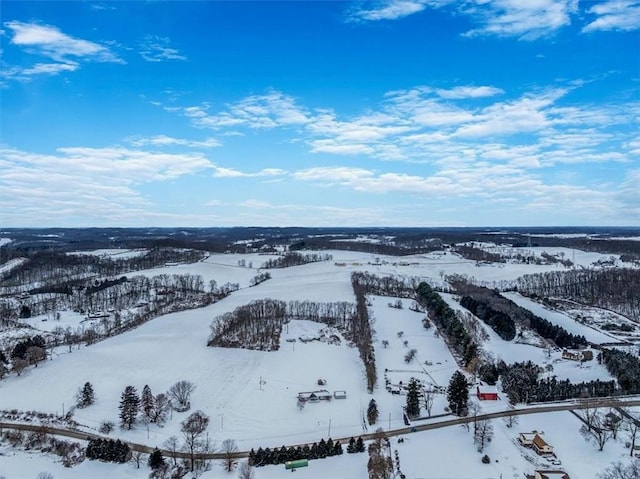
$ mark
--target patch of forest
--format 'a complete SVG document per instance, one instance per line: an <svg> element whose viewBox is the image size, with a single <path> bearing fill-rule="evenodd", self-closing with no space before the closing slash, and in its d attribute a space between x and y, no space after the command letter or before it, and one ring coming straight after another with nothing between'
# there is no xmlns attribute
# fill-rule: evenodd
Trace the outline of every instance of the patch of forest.
<svg viewBox="0 0 640 479"><path fill-rule="evenodd" d="M569 379L559 380L554 376L547 378L539 378L544 369L530 361L507 364L500 360L497 364L485 367L484 374L480 375L482 379L491 381L490 377L500 376L502 383L502 389L507 395L511 403L545 402L579 398L612 396L617 392L615 380L606 381L595 380L573 384ZM487 371L495 370L487 377Z"/></svg>
<svg viewBox="0 0 640 479"><path fill-rule="evenodd" d="M460 301L461 305L488 325L505 341L510 341L514 339L516 335L516 330L515 321L508 315L500 311L495 310L483 302L475 299L470 296L463 296Z"/></svg>
<svg viewBox="0 0 640 479"><path fill-rule="evenodd" d="M69 254L59 251L39 251L27 256L28 261L6 272L0 281L0 285L5 293L28 292L45 287L55 288L57 285L69 283L72 279L83 279L89 277L117 277L125 273L158 267L170 263L191 263L204 259L205 253L201 251L170 248L154 248L141 255L124 258L117 258L86 254Z"/></svg>
<svg viewBox="0 0 640 479"><path fill-rule="evenodd" d="M417 289L417 302L428 311L430 320L437 326L439 331L445 338L450 348L454 351L462 358L462 362L464 366L469 365L478 355L478 345L474 340L472 336L456 313L442 298L434 289L425 282L422 282Z"/></svg>
<svg viewBox="0 0 640 479"><path fill-rule="evenodd" d="M391 276L380 276L366 272L358 272L351 273L352 282L355 282L364 289L365 294L403 298L414 298L416 293L416 289L418 285L417 278L408 279Z"/></svg>
<svg viewBox="0 0 640 479"><path fill-rule="evenodd" d="M457 292L463 295L464 304L460 303L465 307L469 306L469 310L490 326L504 339L515 337L515 325L530 328L542 337L553 341L560 348L577 348L587 345L586 337L579 335L574 335L560 326L556 325L509 300L495 290L458 281L455 285Z"/></svg>
<svg viewBox="0 0 640 479"><path fill-rule="evenodd" d="M372 392L377 380L372 332L370 324L364 288L352 277L352 283L357 303L341 302L330 302L292 301L288 302L271 299L256 300L238 307L234 311L215 317L210 326L211 332L206 345L211 346L269 351L279 350L282 327L293 318L313 321L337 328L347 339L355 344L365 367L368 389Z"/></svg>
<svg viewBox="0 0 640 479"><path fill-rule="evenodd" d="M575 301L587 305L608 309L628 317L636 322L640 322L640 270L631 268L608 268L606 269L591 269L548 272L521 276L517 282L517 288L521 293L532 296L561 298Z"/></svg>
<svg viewBox="0 0 640 479"><path fill-rule="evenodd" d="M625 394L640 394L640 359L630 353L616 349L606 348L602 350L602 362L610 373L617 378L618 384L621 390Z"/></svg>
<svg viewBox="0 0 640 479"><path fill-rule="evenodd" d="M296 252L287 252L285 255L265 261L260 268L265 269L284 268L301 265L312 263L332 260L332 255L328 254L316 254L318 253L303 254Z"/></svg>
<svg viewBox="0 0 640 479"><path fill-rule="evenodd" d="M454 250L457 253L464 258L470 260L475 261L479 261L497 263L504 263L505 259L501 255L494 253L492 253L482 249L468 245L457 245Z"/></svg>

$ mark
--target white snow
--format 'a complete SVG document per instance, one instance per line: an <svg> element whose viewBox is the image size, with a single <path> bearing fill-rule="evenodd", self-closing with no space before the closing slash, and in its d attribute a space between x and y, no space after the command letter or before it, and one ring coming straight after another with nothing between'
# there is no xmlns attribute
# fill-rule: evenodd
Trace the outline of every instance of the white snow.
<svg viewBox="0 0 640 479"><path fill-rule="evenodd" d="M270 352L206 347L210 322L217 316L255 299L271 298L284 300L355 301L349 278L353 271L421 278L438 284L446 274L465 274L486 282L513 279L524 273L548 271L565 267L515 264L481 267L452 253L421 255L399 258L355 252L334 251L332 261L269 271L273 278L253 288L247 285L268 256L220 254L193 264L162 267L132 274L201 274L206 283L213 278L219 285L236 281L242 288L223 300L205 308L166 315L119 336L68 352L67 346L55 349L52 360L1 380L0 408L60 413L72 406L76 392L87 380L93 384L97 399L95 405L75 411L75 419L95 431L103 420L118 422L118 405L124 386L133 385L140 391L147 383L155 394L165 391L178 380L191 380L197 387L191 399L192 411L200 409L210 416L209 436L218 443L230 437L243 449L317 441L321 438L355 436L380 428L402 428L402 408L406 396L390 394L385 388L385 369L392 385L416 377L427 384L446 386L457 365L443 339L421 325L425 314L408 310L411 300L403 300L404 309L389 308L396 298L372 297L370 311L375 332L374 343L378 372L378 386L372 395L367 394L362 363L357 350L342 339L340 346L319 342L302 343L298 338L316 336L324 325L300 320L292 321L283 332L280 351ZM520 478L535 468L526 458L532 455L514 442L518 431L543 430L572 478L592 478L612 461L626 458L622 440L608 443L603 454L579 435L580 422L568 412L522 416L519 425L509 430L502 421L494 420L495 436L485 452L493 459L489 466L481 463L470 434L460 426L406 435L404 443L392 442L392 449L399 452L402 472L409 478ZM51 472L55 478L147 478L149 469L87 461L75 468L65 470L53 457L0 446L0 474L12 479L33 478L41 471ZM534 346L503 341L487 326L490 339L482 347L507 362L530 360L542 365L553 364L552 374L575 381L611 378L595 360L584 365L560 359L558 350L548 359L544 350ZM366 479L367 454L347 455L310 462L310 467L298 470L295 477ZM111 436L159 447L171 435L179 436L180 423L189 413L175 413L164 427L137 425L133 431L115 430ZM594 342L611 341L611 337L514 293L507 296L540 316ZM347 390L347 399L307 403L301 411L296 404L297 393L316 389ZM29 320L40 329L78 325L81 315L62 311L60 321L40 317ZM274 479L290 473L281 465L256 468L256 479ZM370 398L376 399L380 413L378 424L372 427L363 421ZM479 402L483 413L508 408L507 400ZM445 414L446 395L437 394L431 414ZM230 477L216 466L202 478ZM408 365L403 359L409 349L416 349L416 358ZM451 295L442 295L453 308L461 308ZM254 267L238 267L239 259ZM327 385L317 386L319 377L327 380ZM570 249L564 257L574 256Z"/></svg>

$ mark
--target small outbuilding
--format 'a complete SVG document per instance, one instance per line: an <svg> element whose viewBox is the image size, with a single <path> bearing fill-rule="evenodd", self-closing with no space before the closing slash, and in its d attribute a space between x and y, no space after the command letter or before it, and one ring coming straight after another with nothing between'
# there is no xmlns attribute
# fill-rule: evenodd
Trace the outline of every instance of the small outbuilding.
<svg viewBox="0 0 640 479"><path fill-rule="evenodd" d="M479 400L497 400L499 399L497 387L493 386L484 385L483 383L477 383L476 394Z"/></svg>

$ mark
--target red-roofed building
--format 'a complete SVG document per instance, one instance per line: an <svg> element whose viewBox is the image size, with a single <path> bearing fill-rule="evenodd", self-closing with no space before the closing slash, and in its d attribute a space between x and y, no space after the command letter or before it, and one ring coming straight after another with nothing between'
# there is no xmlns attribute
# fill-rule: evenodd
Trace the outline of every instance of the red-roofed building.
<svg viewBox="0 0 640 479"><path fill-rule="evenodd" d="M483 400L499 400L498 393L498 389L494 386L488 386L478 382L477 387L477 395L478 399Z"/></svg>

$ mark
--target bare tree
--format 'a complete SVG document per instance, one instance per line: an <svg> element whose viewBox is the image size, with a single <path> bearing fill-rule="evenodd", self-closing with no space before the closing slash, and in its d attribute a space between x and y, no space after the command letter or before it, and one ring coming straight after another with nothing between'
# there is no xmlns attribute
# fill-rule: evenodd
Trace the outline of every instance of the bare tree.
<svg viewBox="0 0 640 479"><path fill-rule="evenodd" d="M26 351L26 357L30 364L34 364L37 368L38 363L46 359L46 352L45 348L37 346L29 346Z"/></svg>
<svg viewBox="0 0 640 479"><path fill-rule="evenodd" d="M179 439L175 436L171 436L164 442L164 446L169 453L173 460L173 465L177 467L177 461L176 454L179 449Z"/></svg>
<svg viewBox="0 0 640 479"><path fill-rule="evenodd" d="M51 474L47 472L42 472L40 473L39 473L36 479L54 479L54 476Z"/></svg>
<svg viewBox="0 0 640 479"><path fill-rule="evenodd" d="M171 401L173 408L179 411L187 411L190 407L189 399L191 394L195 389L195 385L189 381L183 380L176 383L169 389L167 394Z"/></svg>
<svg viewBox="0 0 640 479"><path fill-rule="evenodd" d="M170 404L169 399L164 393L160 393L155 396L154 407L151 411L151 422L161 425L165 422L170 408Z"/></svg>
<svg viewBox="0 0 640 479"><path fill-rule="evenodd" d="M244 461L240 464L238 472L238 478L241 479L255 479L255 475L253 467L247 462L249 461Z"/></svg>
<svg viewBox="0 0 640 479"><path fill-rule="evenodd" d="M136 469L139 469L141 463L144 456L144 453L140 451L132 451L131 456L131 462L136 465Z"/></svg>
<svg viewBox="0 0 640 479"><path fill-rule="evenodd" d="M640 420L633 418L629 417L625 417L624 422L624 430L630 442L630 456L633 456L637 437L638 432L640 428Z"/></svg>
<svg viewBox="0 0 640 479"><path fill-rule="evenodd" d="M224 456L223 463L226 471L231 472L237 464L238 460L236 454L238 451L238 447L234 439L225 439L222 443L221 447L221 451Z"/></svg>
<svg viewBox="0 0 640 479"><path fill-rule="evenodd" d="M28 365L28 361L20 358L17 358L13 360L12 369L15 373L16 371L17 376L20 376L22 372Z"/></svg>
<svg viewBox="0 0 640 479"><path fill-rule="evenodd" d="M612 432L606 425L601 415L596 415L591 421L591 428L587 425L583 425L580 431L586 439L592 439L598 447L599 452L603 450L606 443L612 436Z"/></svg>
<svg viewBox="0 0 640 479"><path fill-rule="evenodd" d="M493 427L490 421L485 419L481 419L476 422L474 437L474 442L478 448L478 452L482 453L486 445L492 440L493 436Z"/></svg>
<svg viewBox="0 0 640 479"><path fill-rule="evenodd" d="M519 422L518 415L513 413L505 417L505 423L508 428L511 428Z"/></svg>
<svg viewBox="0 0 640 479"><path fill-rule="evenodd" d="M637 479L640 475L640 459L636 459L626 465L620 462L615 463L598 475L598 479Z"/></svg>
<svg viewBox="0 0 640 479"><path fill-rule="evenodd" d="M586 426L589 431L591 430L598 415L598 408L586 408L582 410L582 417L584 422Z"/></svg>
<svg viewBox="0 0 640 479"><path fill-rule="evenodd" d="M195 467L195 455L207 448L208 444L204 441L202 437L209 423L209 418L203 411L196 411L189 416L186 420L181 423L181 430L183 434L185 443L184 448L189 455L190 465L190 471L194 473Z"/></svg>
<svg viewBox="0 0 640 479"><path fill-rule="evenodd" d="M427 388L423 389L423 395L425 407L429 418L430 416L431 418L431 413L434 401L435 396L435 392L433 388L429 386L428 390Z"/></svg>

